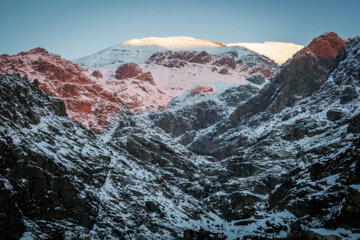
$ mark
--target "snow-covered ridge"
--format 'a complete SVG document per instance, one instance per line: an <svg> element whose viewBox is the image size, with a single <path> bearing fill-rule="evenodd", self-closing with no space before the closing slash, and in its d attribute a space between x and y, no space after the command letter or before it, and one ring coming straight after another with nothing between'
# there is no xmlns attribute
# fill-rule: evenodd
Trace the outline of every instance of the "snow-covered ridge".
<svg viewBox="0 0 360 240"><path fill-rule="evenodd" d="M165 48L170 49L183 49L188 48L211 47L226 47L226 45L222 43L206 40L183 36L179 36L177 37L152 37L137 39L131 39L123 42L122 44L126 45L135 46L156 46Z"/></svg>
<svg viewBox="0 0 360 240"><path fill-rule="evenodd" d="M282 42L275 42L253 43L245 43L239 42L241 43L231 43L226 45L229 46L240 46L245 47L251 50L267 57L273 60L277 63L279 64L283 64L297 52L303 48L304 46L292 43Z"/></svg>
<svg viewBox="0 0 360 240"><path fill-rule="evenodd" d="M84 67L89 68L95 68L99 67L114 68L120 64L126 62L133 62L139 64L144 63L153 53L171 50L179 50L206 51L213 54L218 54L232 51L237 47L240 51L249 52L254 52L267 57L279 64L283 63L290 58L297 52L304 47L295 43L277 42L251 43L235 43L225 44L220 42L200 39L189 37L180 36L178 37L152 37L137 39L131 39L114 46L110 47L92 55L74 60Z"/></svg>

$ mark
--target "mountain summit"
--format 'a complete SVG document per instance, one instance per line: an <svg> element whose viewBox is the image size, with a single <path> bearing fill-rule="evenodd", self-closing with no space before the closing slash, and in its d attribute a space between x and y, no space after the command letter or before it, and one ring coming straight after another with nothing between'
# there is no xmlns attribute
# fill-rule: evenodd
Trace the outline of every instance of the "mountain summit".
<svg viewBox="0 0 360 240"><path fill-rule="evenodd" d="M297 52L303 48L303 46L298 44L283 42L275 42L253 43L247 43L243 42L226 44L224 43L206 40L199 39L190 37L181 37L153 37L138 39L131 39L124 42L122 44L133 46L156 46L169 49L173 49L200 48L223 47L239 46L247 48L255 52L270 58L279 64L283 64L287 60L290 58Z"/></svg>
<svg viewBox="0 0 360 240"><path fill-rule="evenodd" d="M186 50L193 50L197 51L204 50L213 53L226 52L231 50L229 49L240 48L245 48L261 55L266 56L280 65L293 56L297 52L303 48L303 46L298 44L282 42L247 43L240 42L238 43L230 43L228 44L216 41L204 40L191 37L181 36L176 36L172 37L150 37L138 39L131 39L87 57L81 58L74 61L76 61L87 66L95 61L99 62L100 59L104 60L109 57L116 54L115 59L119 60L120 59L124 61L132 61L138 63L146 60L153 53L159 51L171 50L175 51ZM104 65L105 61L101 63L96 63L96 67L100 64ZM99 53L105 53L107 54L99 56ZM110 62L116 61L114 59ZM96 60L95 58L101 58Z"/></svg>
<svg viewBox="0 0 360 240"><path fill-rule="evenodd" d="M227 45L220 42L216 42L208 40L203 40L191 37L181 36L175 36L173 37L152 37L137 39L131 39L123 42L122 44L134 46L156 46L165 48L170 49L182 49L190 48L213 47L226 47Z"/></svg>

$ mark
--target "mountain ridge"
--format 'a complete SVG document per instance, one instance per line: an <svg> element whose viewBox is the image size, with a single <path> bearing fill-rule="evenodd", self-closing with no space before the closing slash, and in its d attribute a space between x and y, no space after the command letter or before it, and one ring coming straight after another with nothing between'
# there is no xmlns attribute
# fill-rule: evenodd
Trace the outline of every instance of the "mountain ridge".
<svg viewBox="0 0 360 240"><path fill-rule="evenodd" d="M230 72L242 66L248 65L247 73L257 70L255 74L247 76L246 84L237 84L214 94L210 88L193 88L201 94L186 93L172 99L168 107L159 111L148 111L138 114L126 110L116 117L105 131L96 134L68 116L66 98L54 98L40 87L47 81L59 82L59 90L78 76L81 81L98 83L110 73L103 69L83 69L77 65L47 53L43 48L11 56L0 56L0 75L0 204L2 211L0 215L0 239L175 239L189 240L202 239L317 239L359 239L360 193L360 127L360 36L346 42L332 34L324 34L279 68L273 61L238 47L226 53L214 54L206 52L176 51L158 52L146 63L120 65L112 80L117 83L146 87L152 85L147 65L154 64L160 73L209 68L220 65ZM266 78L261 69L273 68L274 76ZM36 81L25 76L40 73L44 76ZM156 82L156 71L151 71L151 77ZM322 51L313 55L313 46ZM66 67L58 69L56 63L63 63ZM214 72L218 76L229 76Z"/></svg>
<svg viewBox="0 0 360 240"><path fill-rule="evenodd" d="M150 38L130 39L107 49L114 49L118 48L122 51L128 51L133 48L135 50L145 52L155 48L157 51L174 50L183 50L188 51L195 50L199 51L203 50L212 53L213 48L223 48L240 47L244 47L261 55L268 57L281 65L294 54L304 47L297 44L281 42L248 43L236 43L228 44L214 41L198 39L191 37L148 37ZM89 56L77 59L74 61L81 63L91 56L93 57L106 49ZM141 63L142 59L138 59L135 63ZM216 52L228 50L214 50Z"/></svg>

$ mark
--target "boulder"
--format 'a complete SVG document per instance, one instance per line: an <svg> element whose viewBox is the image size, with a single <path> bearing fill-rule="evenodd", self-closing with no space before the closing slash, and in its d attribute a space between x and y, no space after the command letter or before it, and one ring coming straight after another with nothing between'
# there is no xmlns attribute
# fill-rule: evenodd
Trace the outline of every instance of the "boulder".
<svg viewBox="0 0 360 240"><path fill-rule="evenodd" d="M326 116L327 114L327 119L331 121L336 121L340 120L343 116L344 115L342 111L338 110L329 110L328 112L327 110Z"/></svg>
<svg viewBox="0 0 360 240"><path fill-rule="evenodd" d="M345 104L351 101L357 97L358 96L356 91L354 87L346 87L342 92L341 99L340 97L340 102L341 104Z"/></svg>
<svg viewBox="0 0 360 240"><path fill-rule="evenodd" d="M119 66L116 71L116 74L115 78L120 80L123 79L129 78L133 78L137 77L143 73L141 69L138 64L134 63L126 63Z"/></svg>
<svg viewBox="0 0 360 240"><path fill-rule="evenodd" d="M201 94L201 95L214 93L215 92L215 88L211 86L205 86L199 85L196 87L192 90L191 90L189 94L192 95L196 95Z"/></svg>
<svg viewBox="0 0 360 240"><path fill-rule="evenodd" d="M91 75L97 78L103 78L103 74L98 70L94 70Z"/></svg>
<svg viewBox="0 0 360 240"><path fill-rule="evenodd" d="M246 80L258 85L260 85L264 83L265 81L264 77L262 76L264 75L256 74L254 75L253 75L247 78Z"/></svg>

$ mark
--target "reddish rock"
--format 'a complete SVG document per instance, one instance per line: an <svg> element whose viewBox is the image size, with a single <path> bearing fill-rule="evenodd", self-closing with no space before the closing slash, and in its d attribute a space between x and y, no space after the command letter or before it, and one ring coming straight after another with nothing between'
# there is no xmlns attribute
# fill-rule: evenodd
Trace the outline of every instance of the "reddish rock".
<svg viewBox="0 0 360 240"><path fill-rule="evenodd" d="M154 85L155 85L155 83L152 76L151 72L148 72L144 73L137 77L136 79L143 81L145 81L149 82Z"/></svg>
<svg viewBox="0 0 360 240"><path fill-rule="evenodd" d="M115 78L120 79L118 80L129 78L133 78L137 77L141 74L143 73L141 69L138 64L134 63L127 63L120 65L117 69Z"/></svg>
<svg viewBox="0 0 360 240"><path fill-rule="evenodd" d="M340 38L337 34L333 32L329 32L322 35L312 40L312 41L308 46L301 50L300 55L300 56L304 56L309 55L316 57L327 57L334 58L336 57L339 50L344 47L346 41Z"/></svg>
<svg viewBox="0 0 360 240"><path fill-rule="evenodd" d="M268 66L264 68L260 71L264 77L265 78L270 78L276 75L275 74L272 70L270 70L272 69Z"/></svg>
<svg viewBox="0 0 360 240"><path fill-rule="evenodd" d="M119 66L116 71L116 76L114 77L120 80L130 78L134 78L139 80L148 82L154 85L155 85L151 72L147 72L143 73L142 69L140 68L138 64L134 63L126 63Z"/></svg>
<svg viewBox="0 0 360 240"><path fill-rule="evenodd" d="M226 68L222 68L218 73L224 75L229 73L227 69Z"/></svg>
<svg viewBox="0 0 360 240"><path fill-rule="evenodd" d="M208 63L212 60L212 56L208 53L205 51L203 51L197 54L193 57L190 60L189 58L189 62L203 64Z"/></svg>
<svg viewBox="0 0 360 240"><path fill-rule="evenodd" d="M220 71L221 74L227 74L229 69L235 69L239 65L232 56L227 55L223 56L214 55L210 54L205 51L198 52L194 51L178 51L174 52L170 51L164 52L159 52L152 55L147 62L149 64L155 64L160 65L171 68L180 68L186 66L190 64L199 64L203 65L207 64L226 68L228 69ZM218 71L216 67L212 67L212 71Z"/></svg>
<svg viewBox="0 0 360 240"><path fill-rule="evenodd" d="M203 86L199 85L193 89L190 93L190 95L205 94L210 94L215 92L215 88L211 86Z"/></svg>
<svg viewBox="0 0 360 240"><path fill-rule="evenodd" d="M89 101L84 101L76 99L65 99L65 103L67 107L67 111L68 110L72 111L79 115L88 114L92 112L92 103Z"/></svg>
<svg viewBox="0 0 360 240"><path fill-rule="evenodd" d="M91 113L91 103L87 102L84 102L78 101L80 108L79 110L84 113Z"/></svg>
<svg viewBox="0 0 360 240"><path fill-rule="evenodd" d="M228 67L232 69L235 69L237 65L237 63L234 59L233 57L226 55L224 56L220 59L214 62L214 65L219 66L223 66Z"/></svg>
<svg viewBox="0 0 360 240"><path fill-rule="evenodd" d="M98 70L94 70L91 75L97 78L103 78L103 74Z"/></svg>
<svg viewBox="0 0 360 240"><path fill-rule="evenodd" d="M38 87L47 93L64 101L66 107L66 111L69 117L81 123L86 127L97 133L101 132L115 115L120 113L126 105L135 112L140 112L161 107L165 108L170 101L170 97L166 93L162 92L156 87L152 76L150 72L143 73L137 64L125 64L119 67L117 74L119 78L133 77L138 79L133 84L132 81L120 80L110 77L103 76L99 70L91 71L81 68L79 65L61 58L59 55L51 54L41 48L37 48L32 50L11 56L5 55L0 55L0 75L11 74L17 73L23 76L28 76L31 80L38 79ZM138 93L137 89L144 89L143 93Z"/></svg>
<svg viewBox="0 0 360 240"><path fill-rule="evenodd" d="M0 55L0 75L18 73L23 76L27 76L33 80L38 79L39 88L47 93L59 98L63 99L66 106L66 110L69 117L81 123L88 128L102 129L111 117L122 109L121 99L108 92L103 85L99 84L91 79L86 70L82 69L79 65L61 58L59 55L51 54L42 48L37 48L26 52L22 52L16 55L8 56ZM103 110L103 115L97 115L92 110L93 106L100 108L105 105L109 111ZM81 100L82 96L86 97L87 101ZM96 74L98 78L102 78L102 75ZM98 119L103 119L99 123Z"/></svg>
<svg viewBox="0 0 360 240"><path fill-rule="evenodd" d="M183 67L189 63L205 64L211 62L214 56L210 54L205 51L200 52L192 51L178 51L174 52L170 51L165 51L167 52L159 52L152 55L147 62L148 63L155 63L159 65L161 65L172 68L174 67L178 68Z"/></svg>
<svg viewBox="0 0 360 240"><path fill-rule="evenodd" d="M264 77L265 78L269 78L274 76L276 74L271 70L270 66L260 66L253 68L250 72L251 75L258 74L256 73L261 73Z"/></svg>
<svg viewBox="0 0 360 240"><path fill-rule="evenodd" d="M27 54L32 53L39 54L48 55L49 53L46 49L39 47L35 48L30 50L31 51L25 52L21 52L17 55L29 55Z"/></svg>

